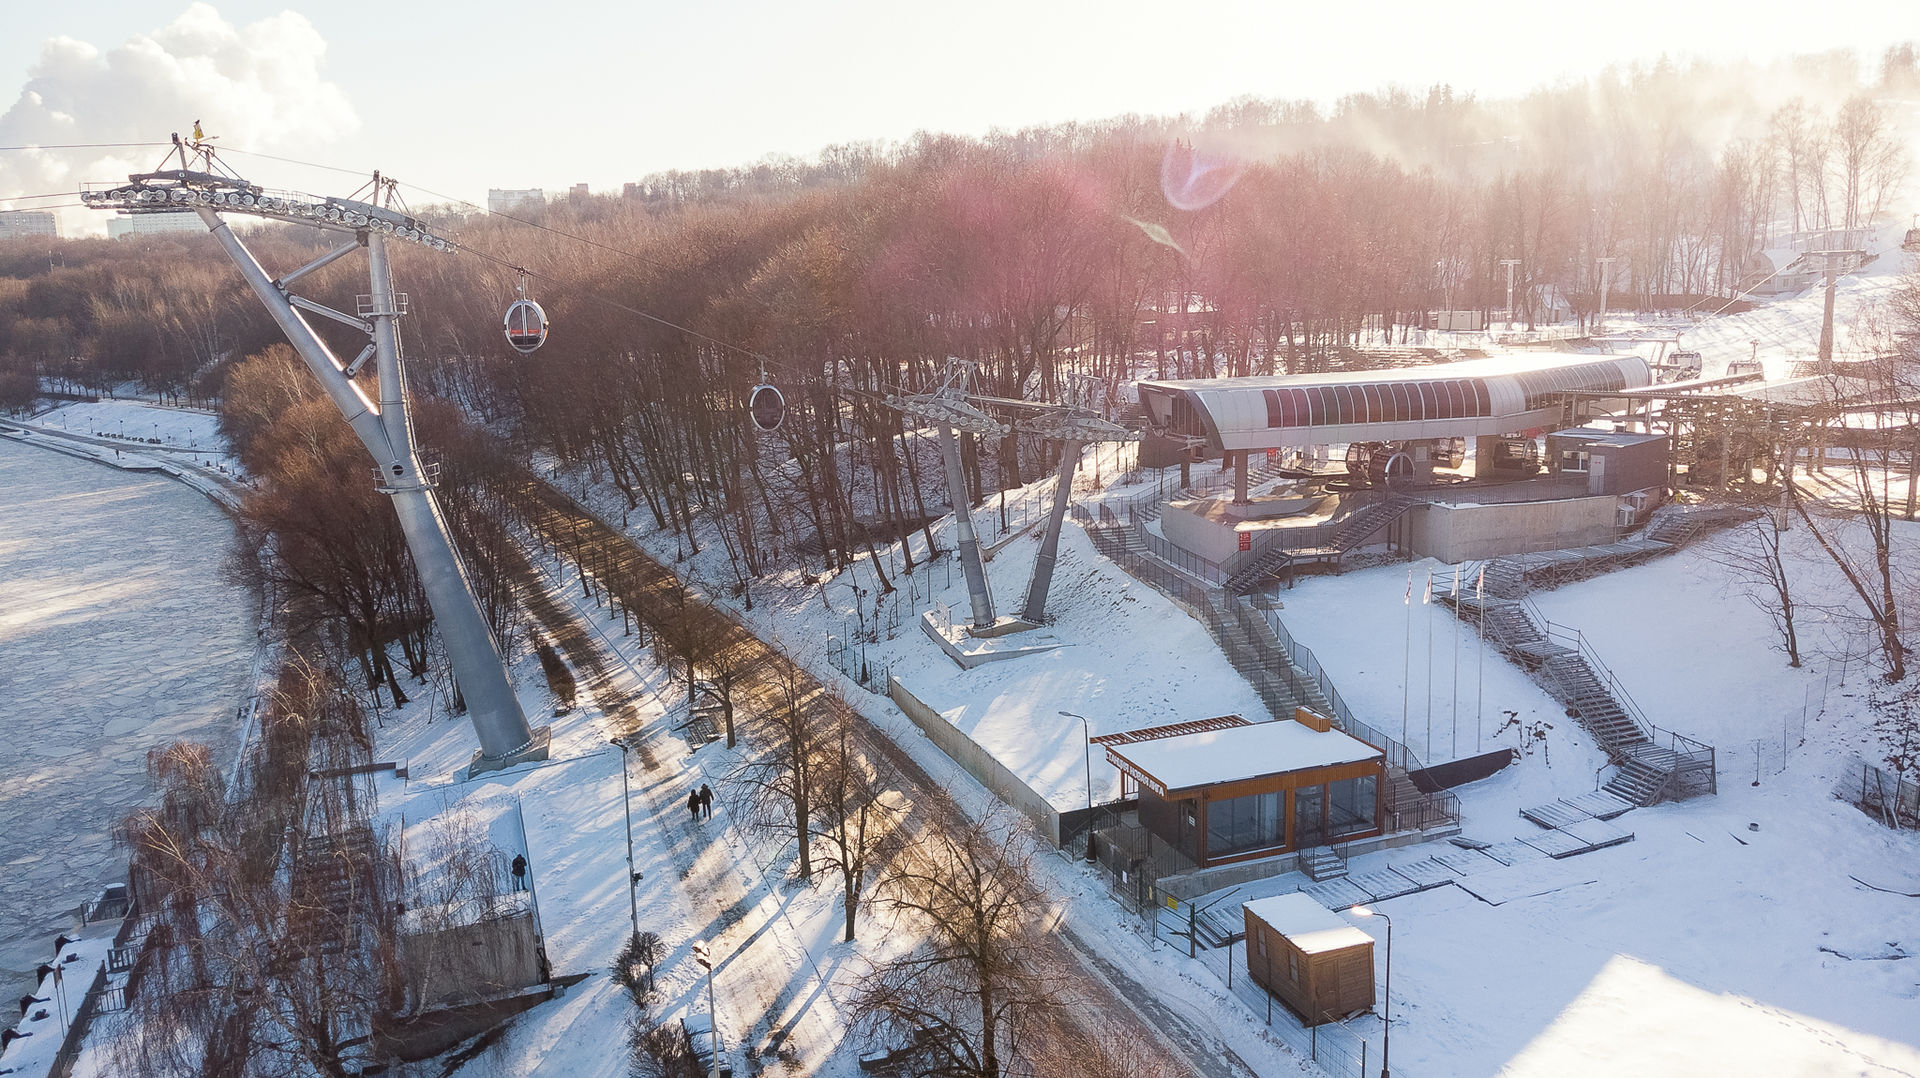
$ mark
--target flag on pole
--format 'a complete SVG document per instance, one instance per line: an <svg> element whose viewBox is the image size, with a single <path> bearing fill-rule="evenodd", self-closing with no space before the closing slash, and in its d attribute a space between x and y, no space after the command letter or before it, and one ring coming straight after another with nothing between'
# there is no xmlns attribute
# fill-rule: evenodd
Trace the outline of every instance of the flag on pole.
<svg viewBox="0 0 1920 1078"><path fill-rule="evenodd" d="M1484 600L1484 579L1485 569L1484 564L1480 569L1476 579L1476 598Z"/></svg>
<svg viewBox="0 0 1920 1078"><path fill-rule="evenodd" d="M1410 606L1412 586L1413 586L1414 571L1410 568L1406 590L1403 599L1403 605Z"/></svg>
<svg viewBox="0 0 1920 1078"><path fill-rule="evenodd" d="M1433 575L1430 570L1423 595L1423 605L1432 603L1432 597Z"/></svg>
<svg viewBox="0 0 1920 1078"><path fill-rule="evenodd" d="M1455 573L1451 595L1453 600L1457 608L1461 579L1461 567L1456 564Z"/></svg>

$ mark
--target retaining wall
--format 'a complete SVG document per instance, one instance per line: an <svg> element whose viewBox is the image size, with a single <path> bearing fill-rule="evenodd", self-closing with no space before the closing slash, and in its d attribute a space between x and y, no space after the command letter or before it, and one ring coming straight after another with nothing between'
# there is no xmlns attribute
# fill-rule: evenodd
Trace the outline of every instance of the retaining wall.
<svg viewBox="0 0 1920 1078"><path fill-rule="evenodd" d="M946 755L1000 799L1032 820L1043 836L1057 847L1060 843L1060 820L1058 811L1016 775L904 686L897 677L889 677L889 695L894 702Z"/></svg>

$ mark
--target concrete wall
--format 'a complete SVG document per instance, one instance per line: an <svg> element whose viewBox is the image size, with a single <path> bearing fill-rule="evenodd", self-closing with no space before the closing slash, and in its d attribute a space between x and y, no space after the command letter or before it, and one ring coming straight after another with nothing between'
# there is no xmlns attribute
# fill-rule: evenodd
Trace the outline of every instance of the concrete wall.
<svg viewBox="0 0 1920 1078"><path fill-rule="evenodd" d="M1610 495L1535 502L1454 505L1432 504L1412 510L1409 544L1415 557L1432 557L1452 565L1507 554L1611 542L1616 538L1615 513L1619 498Z"/></svg>
<svg viewBox="0 0 1920 1078"><path fill-rule="evenodd" d="M1217 564L1224 562L1238 553L1238 537L1237 522L1224 522L1211 520L1180 505L1169 505L1164 508L1160 519L1161 531L1170 543L1181 549L1198 555Z"/></svg>
<svg viewBox="0 0 1920 1078"><path fill-rule="evenodd" d="M946 755L1000 799L1032 820L1046 839L1058 847L1061 833L1058 812L1022 780L905 687L897 677L889 677L889 694L894 702Z"/></svg>

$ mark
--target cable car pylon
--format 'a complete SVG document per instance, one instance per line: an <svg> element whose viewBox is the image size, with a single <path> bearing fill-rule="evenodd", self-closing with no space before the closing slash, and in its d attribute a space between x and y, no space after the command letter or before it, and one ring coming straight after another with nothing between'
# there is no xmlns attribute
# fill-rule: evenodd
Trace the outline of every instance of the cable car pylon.
<svg viewBox="0 0 1920 1078"><path fill-rule="evenodd" d="M397 322L405 310L405 296L394 291L386 241L393 237L445 252L457 247L393 205L393 183L375 174L370 202L269 192L226 171L197 127L191 147L173 136L180 167L130 176L127 184L82 191L83 205L137 213L193 211L208 227L376 463L379 489L391 498L480 745L468 770L471 775L548 757L550 727L531 729L506 671L505 660L480 609L432 489L433 476L421 465L411 426ZM349 241L289 274L270 276L221 216L235 212L348 234ZM309 273L364 248L367 254L370 289L350 315L291 293L287 287ZM305 320L304 310L364 331L368 342L356 358L344 365ZM377 399L371 399L353 377L371 359L375 365Z"/></svg>

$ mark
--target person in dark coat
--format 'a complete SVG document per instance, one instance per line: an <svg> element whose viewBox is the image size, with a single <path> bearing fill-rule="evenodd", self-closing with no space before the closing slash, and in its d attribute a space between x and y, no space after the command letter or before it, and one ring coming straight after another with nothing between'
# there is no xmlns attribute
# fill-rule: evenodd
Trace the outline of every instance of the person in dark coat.
<svg viewBox="0 0 1920 1078"><path fill-rule="evenodd" d="M703 784L698 791L703 817L710 818L713 793L709 785Z"/></svg>
<svg viewBox="0 0 1920 1078"><path fill-rule="evenodd" d="M511 863L510 867L514 882L514 890L519 891L527 890L526 876L528 868L527 858L522 854L516 854Z"/></svg>
<svg viewBox="0 0 1920 1078"><path fill-rule="evenodd" d="M688 805L691 817L696 821L700 820L701 808L701 801L699 792L696 790L689 793Z"/></svg>

